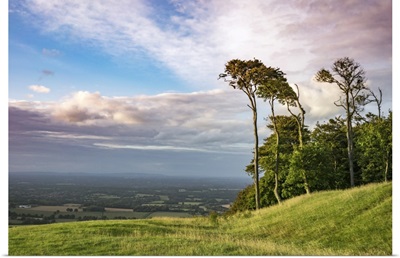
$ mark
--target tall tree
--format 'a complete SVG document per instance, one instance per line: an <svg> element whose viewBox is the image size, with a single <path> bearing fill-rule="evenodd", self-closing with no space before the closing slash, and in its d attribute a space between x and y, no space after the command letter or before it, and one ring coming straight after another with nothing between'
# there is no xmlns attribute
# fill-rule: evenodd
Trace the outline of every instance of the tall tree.
<svg viewBox="0 0 400 258"><path fill-rule="evenodd" d="M286 90L282 92L282 96L283 100L286 105L288 111L296 121L298 127L299 147L302 148L303 144L303 134L305 127L305 113L306 113L303 107L300 102L300 93L299 88L297 84L295 84L297 91L296 93L291 87L286 87L285 86ZM298 114L296 114L292 111L291 107L296 107L300 110Z"/></svg>
<svg viewBox="0 0 400 258"><path fill-rule="evenodd" d="M294 151L297 152L301 152L303 148L303 143L304 137L303 135L305 127L305 113L306 113L303 107L300 102L300 93L299 88L297 84L295 84L297 90L297 94L291 87L286 87L285 86L286 90L282 92L282 96L283 100L286 105L288 111L296 121L297 125L298 132L299 144L298 149ZM301 170L303 171L302 175L304 183L304 187L308 195L311 192L309 182L308 184L307 174L305 170ZM291 107L297 107L300 113L296 114L292 111Z"/></svg>
<svg viewBox="0 0 400 258"><path fill-rule="evenodd" d="M219 75L219 79L223 78L225 82L229 82L229 85L234 89L238 89L245 93L251 103L247 106L252 110L253 116L254 149L254 174L253 176L255 188L255 193L256 209L259 209L260 205L259 182L258 161L259 163L259 157L257 120L257 110L256 93L260 85L267 83L275 77L278 70L274 68L265 66L261 61L256 59L245 61L246 60L232 59L225 66L225 72Z"/></svg>
<svg viewBox="0 0 400 258"><path fill-rule="evenodd" d="M280 136L278 128L278 122L276 118L275 109L275 101L282 103L284 103L284 93L287 92L290 87L287 82L283 72L277 69L273 72L273 76L270 76L270 80L264 82L259 88L257 93L258 97L262 98L270 104L271 115L269 117L272 123L274 132L276 136L275 164L275 182L274 193L277 200L280 205L281 203L281 198L279 192L279 157L280 149L279 151Z"/></svg>
<svg viewBox="0 0 400 258"><path fill-rule="evenodd" d="M319 82L324 82L337 85L341 91L342 94L338 100L334 102L335 105L344 109L346 114L346 128L348 151L348 157L351 188L355 186L354 177L354 153L353 128L352 124L354 116L359 113L362 109L368 96L367 91L368 89L365 84L365 73L361 65L350 58L344 57L335 61L332 67L332 72L325 69L318 71L315 78Z"/></svg>
<svg viewBox="0 0 400 258"><path fill-rule="evenodd" d="M289 170L290 160L290 156L292 155L294 146L298 145L298 141L296 121L290 116L276 115L274 121L267 124L267 128L271 129L273 133L264 139L264 143L260 148L260 167L264 174L260 181L260 187L262 195L261 204L265 205L269 205L277 203L287 197L292 197L294 192L290 189L285 189L283 184L286 180L287 174ZM276 153L277 149L276 147L278 143L277 138L278 136L275 131L278 131L279 137L279 165L279 174L276 173ZM282 199L278 200L277 195Z"/></svg>

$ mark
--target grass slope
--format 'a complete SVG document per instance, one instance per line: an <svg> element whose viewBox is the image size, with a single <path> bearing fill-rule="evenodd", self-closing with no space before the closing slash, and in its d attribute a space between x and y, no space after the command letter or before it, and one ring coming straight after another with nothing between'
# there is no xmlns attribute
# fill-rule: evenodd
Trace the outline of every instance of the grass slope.
<svg viewBox="0 0 400 258"><path fill-rule="evenodd" d="M126 221L99 221L64 223L35 226L21 226L9 228L9 255L165 255L297 255L392 255L392 183L380 183L346 190L315 193L310 196L302 196L286 201L283 205L266 208L259 211L242 213L231 217L214 219L204 217L192 218L161 218Z"/></svg>

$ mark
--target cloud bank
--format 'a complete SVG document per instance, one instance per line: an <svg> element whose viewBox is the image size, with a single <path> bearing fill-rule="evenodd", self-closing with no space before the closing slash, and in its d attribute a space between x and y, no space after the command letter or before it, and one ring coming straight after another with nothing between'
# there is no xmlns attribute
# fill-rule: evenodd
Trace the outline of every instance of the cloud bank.
<svg viewBox="0 0 400 258"><path fill-rule="evenodd" d="M251 136L246 133L249 128L250 113L246 106L244 96L232 91L213 90L205 92L181 93L171 93L147 96L147 95L131 97L106 97L97 92L92 93L81 91L66 97L59 102L38 102L16 101L10 102L10 119L13 134L34 135L36 140L38 136L51 140L89 140L92 146L102 146L115 147L123 144L133 146L160 146L160 149L168 149L161 146L172 146L176 149L200 151L223 150L235 145L239 146L244 142L251 142ZM244 150L239 148L239 152Z"/></svg>
<svg viewBox="0 0 400 258"><path fill-rule="evenodd" d="M226 175L234 168L238 176L242 175L242 166L250 160L252 146L251 123L251 113L246 104L246 97L235 91L214 90L210 91L187 93L170 93L155 95L146 95L130 97L106 97L97 92L76 92L56 102L24 101L9 101L9 112L10 171L47 171L53 169L60 171L100 171L123 171L128 172L137 171L153 173L174 173L183 174L189 171L204 171L209 165L210 173L214 173L218 170ZM118 167L112 168L111 163Z"/></svg>
<svg viewBox="0 0 400 258"><path fill-rule="evenodd" d="M118 154L133 152L140 156L143 152L167 156L174 152L176 161L182 155L206 155L207 159L201 161L207 163L210 159L217 163L221 155L241 163L238 170L250 161L253 147L252 122L251 112L247 105L247 97L242 92L230 89L224 90L213 90L188 93L166 93L154 95L141 95L129 97L112 97L104 96L97 92L78 91L58 101L9 101L9 136L11 156L20 158L28 155L28 159L38 156L35 160L43 162L59 151L61 156L84 152L79 155L100 157L94 154L108 152L111 158ZM337 115L340 111L327 104L335 92L326 87L302 92L301 98L314 98L315 102L304 105L309 121ZM263 118L269 115L269 106L259 100L259 136L261 140L267 137L270 133ZM142 158L137 163L148 163L151 158ZM283 106L276 110L281 114L287 114ZM21 164L21 162L10 162Z"/></svg>

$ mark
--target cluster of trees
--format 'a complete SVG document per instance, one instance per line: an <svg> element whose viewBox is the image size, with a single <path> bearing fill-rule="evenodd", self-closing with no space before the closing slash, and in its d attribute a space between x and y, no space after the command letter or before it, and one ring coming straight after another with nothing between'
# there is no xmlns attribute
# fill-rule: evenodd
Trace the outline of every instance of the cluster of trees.
<svg viewBox="0 0 400 258"><path fill-rule="evenodd" d="M83 211L96 212L105 212L105 208L101 206L97 206L91 205L92 206L85 207L84 206Z"/></svg>
<svg viewBox="0 0 400 258"><path fill-rule="evenodd" d="M68 214L64 215L60 214L58 215L58 219L75 219L75 215L73 214Z"/></svg>
<svg viewBox="0 0 400 258"><path fill-rule="evenodd" d="M133 208L134 213L135 212L149 212L166 211L170 211L169 207L166 205L149 205L141 206L143 205L139 205Z"/></svg>
<svg viewBox="0 0 400 258"><path fill-rule="evenodd" d="M17 224L27 225L42 224L47 224L54 223L55 221L55 215L45 216L42 214L35 214L25 213L19 214L15 212L9 211L9 219L15 220L19 220L21 222Z"/></svg>
<svg viewBox="0 0 400 258"><path fill-rule="evenodd" d="M346 57L335 60L331 70L322 69L316 73L315 79L319 82L329 83L339 88L341 93L338 100L332 104L344 109L345 117L337 116L322 124L318 123L311 131L305 123L306 112L300 101L300 88L295 84L293 88L288 83L283 72L279 68L267 67L260 61L256 59L247 61L235 59L228 62L225 67L225 72L219 75L235 89L239 89L247 95L253 115L254 143L254 158L245 170L253 178L254 183L240 192L231 208L231 213L240 210L256 209L278 203L285 199L314 191L333 189L341 189L363 184L391 180L392 174L392 113L389 109L388 115L384 116L381 111L382 97L382 91L376 94L366 86L365 72L359 63L350 58ZM264 143L259 147L257 125L257 97L267 102L270 111L267 126L271 131L271 135L264 139ZM362 112L365 105L375 103L378 110L377 114L368 113L363 117ZM288 115L279 115L275 113L276 105L284 105L288 111Z"/></svg>
<svg viewBox="0 0 400 258"><path fill-rule="evenodd" d="M72 209L74 208L67 208L66 211L69 212L78 212L79 211L78 208Z"/></svg>

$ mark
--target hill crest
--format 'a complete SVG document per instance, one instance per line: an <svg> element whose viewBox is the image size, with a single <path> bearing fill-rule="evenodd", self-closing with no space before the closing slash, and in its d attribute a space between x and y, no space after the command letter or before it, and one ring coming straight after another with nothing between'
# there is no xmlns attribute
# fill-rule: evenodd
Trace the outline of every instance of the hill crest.
<svg viewBox="0 0 400 258"><path fill-rule="evenodd" d="M380 183L344 190L322 192L301 196L285 201L283 205L265 208L258 211L240 213L229 217L203 217L179 219L161 218L126 221L99 221L64 223L46 225L13 227L9 229L9 255L174 255L392 255L392 183Z"/></svg>

